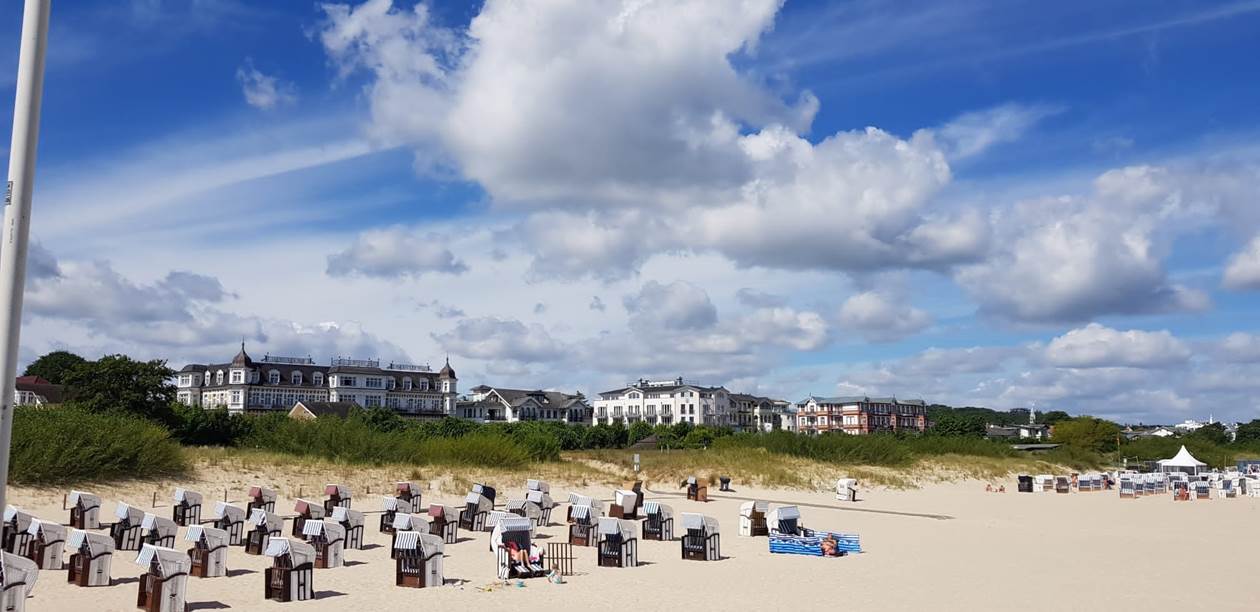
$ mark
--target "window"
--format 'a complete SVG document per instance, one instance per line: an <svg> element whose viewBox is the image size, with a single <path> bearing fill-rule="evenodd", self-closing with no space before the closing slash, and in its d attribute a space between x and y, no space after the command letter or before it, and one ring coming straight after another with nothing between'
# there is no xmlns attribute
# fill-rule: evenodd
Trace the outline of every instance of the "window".
<svg viewBox="0 0 1260 612"><path fill-rule="evenodd" d="M216 374L216 384L218 385L222 385L224 381L224 375L223 371L218 371Z"/></svg>
<svg viewBox="0 0 1260 612"><path fill-rule="evenodd" d="M354 387L357 383L356 378L352 376L345 376L343 375L338 377L338 386Z"/></svg>
<svg viewBox="0 0 1260 612"><path fill-rule="evenodd" d="M370 388L382 388L383 383L381 378L377 377L365 377L365 387Z"/></svg>
<svg viewBox="0 0 1260 612"><path fill-rule="evenodd" d="M303 377L301 371L293 371L290 376L290 381L292 385L301 385L303 381Z"/></svg>
<svg viewBox="0 0 1260 612"><path fill-rule="evenodd" d="M272 385L278 385L281 379L280 372L276 370L271 370L268 375L268 383Z"/></svg>
<svg viewBox="0 0 1260 612"><path fill-rule="evenodd" d="M402 389L408 391L412 389L412 379L409 377L404 377L402 383Z"/></svg>
<svg viewBox="0 0 1260 612"><path fill-rule="evenodd" d="M394 378L391 377L386 379L386 388L390 390L395 389L396 382Z"/></svg>
<svg viewBox="0 0 1260 612"><path fill-rule="evenodd" d="M419 379L419 387L421 391L426 391L430 389L429 382L427 379Z"/></svg>
<svg viewBox="0 0 1260 612"><path fill-rule="evenodd" d="M211 374L208 370L204 374L204 382L203 384L208 386L211 382Z"/></svg>
<svg viewBox="0 0 1260 612"><path fill-rule="evenodd" d="M320 372L315 372L312 377L314 385L319 386L323 386L323 374Z"/></svg>
<svg viewBox="0 0 1260 612"><path fill-rule="evenodd" d="M244 381L244 371L240 370L233 370L230 374L230 382L233 384L242 384Z"/></svg>
<svg viewBox="0 0 1260 612"><path fill-rule="evenodd" d="M241 402L242 395L240 391L231 391L231 402L234 404L240 404Z"/></svg>

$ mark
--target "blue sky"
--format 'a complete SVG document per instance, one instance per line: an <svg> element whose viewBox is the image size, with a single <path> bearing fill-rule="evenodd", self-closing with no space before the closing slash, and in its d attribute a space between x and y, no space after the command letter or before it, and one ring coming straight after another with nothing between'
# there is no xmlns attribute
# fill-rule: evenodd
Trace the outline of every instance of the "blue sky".
<svg viewBox="0 0 1260 612"><path fill-rule="evenodd" d="M1260 2L738 2L552 2L246 2L234 0L78 0L54 5L33 226L36 248L22 339L26 359L53 348L194 361L226 359L243 336L253 352L364 356L437 362L449 353L466 388L479 383L599 392L640 376L676 376L794 400L810 394L888 393L949 403L1088 412L1133 422L1260 417L1253 380L1260 380L1260 207L1253 201L1260 156L1256 145ZM0 112L10 115L21 2L0 2Z"/></svg>

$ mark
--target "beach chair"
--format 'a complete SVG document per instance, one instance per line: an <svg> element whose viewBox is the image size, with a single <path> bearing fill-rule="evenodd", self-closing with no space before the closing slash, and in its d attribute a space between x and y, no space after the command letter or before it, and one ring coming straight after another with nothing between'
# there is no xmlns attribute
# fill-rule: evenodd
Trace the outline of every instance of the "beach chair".
<svg viewBox="0 0 1260 612"><path fill-rule="evenodd" d="M244 544L244 528L246 517L246 511L238 506L224 502L215 502L215 517L212 524L214 528L225 531L229 537L229 546L239 546Z"/></svg>
<svg viewBox="0 0 1260 612"><path fill-rule="evenodd" d="M1021 475L1016 479L1018 480L1017 491L1021 493L1029 493L1033 492L1033 480L1032 476L1026 475Z"/></svg>
<svg viewBox="0 0 1260 612"><path fill-rule="evenodd" d="M178 526L187 526L200 524L201 510L203 498L200 493L180 488L176 488L173 496L172 519Z"/></svg>
<svg viewBox="0 0 1260 612"><path fill-rule="evenodd" d="M599 567L637 567L638 563L637 548L638 539L635 535L635 522L611 517L601 517L598 522L597 563Z"/></svg>
<svg viewBox="0 0 1260 612"><path fill-rule="evenodd" d="M67 582L83 587L100 586L110 586L110 569L114 547L114 540L106 535L72 528L67 539L67 546L72 552L68 563Z"/></svg>
<svg viewBox="0 0 1260 612"><path fill-rule="evenodd" d="M382 504L382 512L379 521L379 531L382 533L393 533L393 520L397 512L411 513L412 511L407 503L400 500L395 497L382 496L381 500Z"/></svg>
<svg viewBox="0 0 1260 612"><path fill-rule="evenodd" d="M282 536L284 519L279 515L255 507L251 512L248 522L249 528L245 544L245 553L253 555L260 555L264 554L271 538Z"/></svg>
<svg viewBox="0 0 1260 612"><path fill-rule="evenodd" d="M143 543L143 523L145 512L124 502L117 502L115 514L118 520L109 526L109 532L114 541L116 550L123 551L139 551Z"/></svg>
<svg viewBox="0 0 1260 612"><path fill-rule="evenodd" d="M492 488L481 485L474 485L473 490L466 495L464 508L459 517L459 526L464 529L475 531L484 531L487 527L488 514L494 509L494 492Z"/></svg>
<svg viewBox="0 0 1260 612"><path fill-rule="evenodd" d="M189 525L185 535L185 540L194 543L193 547L187 550L191 563L189 571L190 575L201 578L227 577L226 559L228 547L228 533L222 530L201 525Z"/></svg>
<svg viewBox="0 0 1260 612"><path fill-rule="evenodd" d="M187 554L170 548L145 544L136 559L136 563L148 570L139 577L137 607L147 612L185 612L186 590L187 579L191 568L191 559Z"/></svg>
<svg viewBox="0 0 1260 612"><path fill-rule="evenodd" d="M538 505L532 503L527 499L508 499L506 506L506 511L510 514L527 518L532 521L535 525L541 525L541 511Z"/></svg>
<svg viewBox="0 0 1260 612"><path fill-rule="evenodd" d="M37 580L39 570L36 563L27 558L6 551L0 554L0 610L7 612L24 612L26 600L29 596Z"/></svg>
<svg viewBox="0 0 1260 612"><path fill-rule="evenodd" d="M682 513L682 525L684 532L681 543L681 554L683 559L690 560L720 560L720 538L718 520L712 517L694 513Z"/></svg>
<svg viewBox="0 0 1260 612"><path fill-rule="evenodd" d="M1056 493L1065 494L1072 492L1069 478L1065 476L1057 476L1055 479L1055 485L1054 489Z"/></svg>
<svg viewBox="0 0 1260 612"><path fill-rule="evenodd" d="M325 494L327 498L324 502L323 506L325 511L325 515L331 515L333 507L342 507L351 508L352 496L348 486L337 484L325 484Z"/></svg>
<svg viewBox="0 0 1260 612"><path fill-rule="evenodd" d="M1127 498L1134 499L1138 496L1135 491L1135 486L1141 486L1135 483L1131 478L1122 478L1119 482L1119 498Z"/></svg>
<svg viewBox="0 0 1260 612"><path fill-rule="evenodd" d="M345 532L345 548L359 550L363 548L364 526L365 519L363 513L346 507L338 507L333 508L332 519L341 525Z"/></svg>
<svg viewBox="0 0 1260 612"><path fill-rule="evenodd" d="M254 485L249 490L247 495L249 500L246 507L249 512L257 508L269 512L275 512L275 504L277 497L274 490L258 485Z"/></svg>
<svg viewBox="0 0 1260 612"><path fill-rule="evenodd" d="M852 478L844 478L836 480L836 500L852 502L856 501L857 489L856 489L858 481Z"/></svg>
<svg viewBox="0 0 1260 612"><path fill-rule="evenodd" d="M550 524L550 517L551 511L555 504L548 493L538 490L528 490L526 493L526 501L537 509L537 522L538 526L545 526Z"/></svg>
<svg viewBox="0 0 1260 612"><path fill-rule="evenodd" d="M692 476L687 478L682 485L686 488L686 499L701 502L707 502L707 485L701 483L696 477Z"/></svg>
<svg viewBox="0 0 1260 612"><path fill-rule="evenodd" d="M291 534L296 537L301 537L303 534L303 526L306 521L310 520L321 521L324 517L324 506L311 501L302 499L296 500L294 511L298 514L293 520L293 525Z"/></svg>
<svg viewBox="0 0 1260 612"><path fill-rule="evenodd" d="M410 513L415 513L419 512L423 509L422 498L422 489L418 483L407 481L397 481L394 486L395 492L395 497L406 509L402 511Z"/></svg>
<svg viewBox="0 0 1260 612"><path fill-rule="evenodd" d="M594 530L600 516L599 512L591 506L579 505L570 507L569 543L576 546L592 546L596 541Z"/></svg>
<svg viewBox="0 0 1260 612"><path fill-rule="evenodd" d="M424 532L429 530L425 525L425 521L421 516L399 512L394 515L394 521L392 526L393 530L391 537L391 545L390 552L391 558L395 558L397 551L394 547L399 533L410 531L419 531Z"/></svg>
<svg viewBox="0 0 1260 612"><path fill-rule="evenodd" d="M738 535L743 536L768 536L767 519L766 514L769 509L769 502L761 501L749 501L740 505L740 521Z"/></svg>
<svg viewBox="0 0 1260 612"><path fill-rule="evenodd" d="M531 533L533 526L530 520L521 517L509 516L499 520L491 534L490 546L496 553L498 579L504 580L523 578L543 577L547 572L545 554L542 549L532 543ZM524 551L524 559L518 558L515 551Z"/></svg>
<svg viewBox="0 0 1260 612"><path fill-rule="evenodd" d="M6 552L24 557L31 539L30 526L35 517L13 505L7 505L4 512L3 535L1 549Z"/></svg>
<svg viewBox="0 0 1260 612"><path fill-rule="evenodd" d="M801 536L812 536L814 532L804 527L799 508L793 505L780 506L769 512L767 516L767 522L769 526L769 534Z"/></svg>
<svg viewBox="0 0 1260 612"><path fill-rule="evenodd" d="M1224 498L1235 498L1237 495L1237 490L1235 486L1235 481L1232 479L1223 479L1221 482L1221 486L1219 494L1219 497Z"/></svg>
<svg viewBox="0 0 1260 612"><path fill-rule="evenodd" d="M595 512L597 517L603 515L603 504L602 500L574 493L569 493L569 507L566 513L566 522L573 523L573 514L574 508L578 506L586 506L590 508Z"/></svg>
<svg viewBox="0 0 1260 612"><path fill-rule="evenodd" d="M299 601L314 599L313 578L313 561L316 555L315 548L303 541L282 537L271 538L263 554L273 558L273 566L265 569L265 599L282 602Z"/></svg>
<svg viewBox="0 0 1260 612"><path fill-rule="evenodd" d="M330 519L322 520L309 520L304 523L303 534L307 542L312 545L316 552L314 563L315 568L326 569L341 567L343 563L343 557L345 542L345 530L340 524Z"/></svg>
<svg viewBox="0 0 1260 612"><path fill-rule="evenodd" d="M636 513L641 511L644 502L643 481L635 481L629 484L628 490L636 494L636 498L635 507ZM636 517L625 517L628 518L638 518Z"/></svg>
<svg viewBox="0 0 1260 612"><path fill-rule="evenodd" d="M54 570L59 570L63 568L63 552L66 534L66 528L57 523L33 518L28 530L33 538L27 543L26 556L37 564L39 569Z"/></svg>
<svg viewBox="0 0 1260 612"><path fill-rule="evenodd" d="M96 495L76 490L72 490L69 495L67 501L70 507L70 513L69 526L78 529L100 529L99 516L101 498Z"/></svg>
<svg viewBox="0 0 1260 612"><path fill-rule="evenodd" d="M616 490L614 493L614 502L609 508L609 517L634 520L632 519L637 519L640 498L639 494L631 490Z"/></svg>
<svg viewBox="0 0 1260 612"><path fill-rule="evenodd" d="M642 528L643 540L673 541L673 511L670 506L654 501L647 501L644 506L645 517Z"/></svg>
<svg viewBox="0 0 1260 612"><path fill-rule="evenodd" d="M393 544L396 567L396 586L418 588L442 586L444 582L443 564L444 550L444 543L442 538L436 535L414 531L398 532Z"/></svg>
<svg viewBox="0 0 1260 612"><path fill-rule="evenodd" d="M141 524L143 543L160 547L173 548L175 543L178 527L174 520L165 518L152 513L145 513Z"/></svg>
<svg viewBox="0 0 1260 612"><path fill-rule="evenodd" d="M458 508L451 506L432 504L428 510L429 522L428 533L441 537L445 544L456 544L459 523L458 518Z"/></svg>
<svg viewBox="0 0 1260 612"><path fill-rule="evenodd" d="M1035 477L1036 486L1035 488L1037 492L1049 492L1054 490L1054 477L1049 475L1039 475Z"/></svg>
<svg viewBox="0 0 1260 612"><path fill-rule="evenodd" d="M1206 481L1197 481L1193 483L1193 496L1195 500L1211 500L1210 487L1210 483Z"/></svg>

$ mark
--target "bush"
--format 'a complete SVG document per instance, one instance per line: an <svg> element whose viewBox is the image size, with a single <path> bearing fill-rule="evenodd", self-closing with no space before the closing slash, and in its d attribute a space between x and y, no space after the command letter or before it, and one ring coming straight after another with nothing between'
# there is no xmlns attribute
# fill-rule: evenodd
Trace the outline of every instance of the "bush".
<svg viewBox="0 0 1260 612"><path fill-rule="evenodd" d="M183 473L187 467L181 448L165 429L141 418L117 413L97 414L76 407L36 407L17 408L14 413L10 466L10 480L23 484L57 484L174 476Z"/></svg>

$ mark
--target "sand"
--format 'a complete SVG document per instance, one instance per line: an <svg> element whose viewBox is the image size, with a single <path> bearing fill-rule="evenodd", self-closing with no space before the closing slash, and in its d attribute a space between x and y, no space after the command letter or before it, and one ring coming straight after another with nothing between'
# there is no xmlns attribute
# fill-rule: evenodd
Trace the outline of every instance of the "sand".
<svg viewBox="0 0 1260 612"><path fill-rule="evenodd" d="M189 579L189 610L301 610L436 609L428 606L509 610L555 610L570 606L632 606L637 610L694 608L715 609L1004 610L1016 608L1039 610L1117 610L1256 610L1248 581L1260 546L1260 534L1253 527L1260 500L1249 498L1174 503L1168 495L1123 501L1113 492L1058 494L987 493L979 481L929 485L917 490L861 490L858 503L839 502L826 493L741 487L732 493L713 492L709 503L686 502L670 485L650 484L647 498L667 502L678 512L703 512L721 521L723 561L682 561L679 542L640 542L640 568L596 568L594 548L577 548L576 574L560 585L533 578L523 587L501 585L495 578L495 557L488 549L489 534L460 531L460 542L446 547L445 571L449 586L422 590L394 587L394 563L388 557L389 536L378 532L379 495L355 494L354 508L368 512L365 539L371 550L346 550L347 567L314 571L317 600L284 604L263 600L263 570L271 560L233 548L227 557L232 578ZM842 558L770 555L766 538L738 537L738 498L757 498L801 504L804 524L813 528L859 533L865 553ZM27 610L133 611L140 567L133 563L134 553L122 552L112 562L113 587L81 588L66 584L64 571L42 571ZM11 501L40 517L68 521L58 492L12 489ZM157 484L96 490L105 497L102 520L111 520L115 500L120 498L148 508ZM566 541L566 526L556 524L540 529L540 543ZM213 485L241 479L220 474L193 485L214 499ZM523 495L523 481L501 484L499 502ZM169 488L163 488L155 512L170 516ZM459 497L431 492L423 500L459 504ZM611 489L602 487L577 490L610 500ZM570 489L553 482L552 495L561 503ZM292 500L283 496L276 510L291 515ZM189 547L181 528L176 548ZM231 495L239 503L245 491L238 487ZM563 503L552 518L564 520Z"/></svg>

